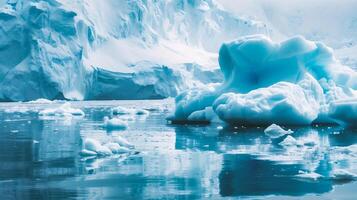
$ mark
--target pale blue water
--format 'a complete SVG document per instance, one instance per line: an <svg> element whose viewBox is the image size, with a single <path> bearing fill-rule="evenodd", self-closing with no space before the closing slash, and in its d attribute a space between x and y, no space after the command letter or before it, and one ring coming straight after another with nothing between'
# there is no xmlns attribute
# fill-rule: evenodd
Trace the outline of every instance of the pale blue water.
<svg viewBox="0 0 357 200"><path fill-rule="evenodd" d="M251 199L357 199L357 183L352 179L344 178L338 181L331 178L332 171L337 168L356 173L357 156L355 151L341 150L341 147L357 144L357 130L343 130L338 127L323 127L295 128L294 138L305 140L312 140L317 143L309 146L286 149L277 144L281 141L269 139L263 132L264 128L225 127L221 130L216 128L222 124L202 125L170 125L164 120L169 111L155 109L161 106L170 109L172 105L167 101L105 101L101 102L72 102L73 107L82 108L87 115L83 118L41 118L34 112L15 113L10 110L41 110L47 107L59 106L58 104L44 105L20 103L0 103L0 199L61 199L65 198L76 199L234 199L238 197ZM132 153L104 158L85 159L79 155L81 148L81 140L83 136L98 138L116 134L121 135L137 147ZM109 115L110 108L118 105L129 107L148 108L152 111L148 117L136 117L134 121L129 122L129 130L108 132L102 126L104 116ZM313 171L323 176L317 180L295 176L302 171Z"/></svg>

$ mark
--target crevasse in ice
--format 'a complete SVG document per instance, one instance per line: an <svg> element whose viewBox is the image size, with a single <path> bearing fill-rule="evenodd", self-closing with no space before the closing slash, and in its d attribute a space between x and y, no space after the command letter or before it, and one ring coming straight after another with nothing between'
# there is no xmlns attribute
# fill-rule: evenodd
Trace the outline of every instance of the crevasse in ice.
<svg viewBox="0 0 357 200"><path fill-rule="evenodd" d="M192 114L202 111L211 106L221 120L235 124L260 124L269 125L273 123L289 125L308 125L314 122L323 123L330 123L338 119L346 123L356 121L355 115L349 115L350 118L342 117L343 113L355 111L356 103L357 75L355 71L339 63L333 54L333 50L322 43L309 41L299 35L279 43L274 42L262 35L254 35L241 38L232 42L226 43L221 46L219 57L220 67L225 79L223 83L202 89L197 89L185 92L176 97L176 111L167 119L175 121L189 121ZM349 101L338 102L349 98Z"/></svg>

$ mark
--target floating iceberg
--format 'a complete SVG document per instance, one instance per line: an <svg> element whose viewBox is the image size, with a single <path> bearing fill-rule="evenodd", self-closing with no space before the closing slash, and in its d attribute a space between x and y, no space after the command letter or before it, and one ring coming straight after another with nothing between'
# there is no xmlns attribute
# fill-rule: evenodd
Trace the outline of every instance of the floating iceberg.
<svg viewBox="0 0 357 200"><path fill-rule="evenodd" d="M270 137L273 138L278 138L285 135L290 134L294 133L293 132L291 129L287 130L285 130L279 126L275 124L273 124L271 125L264 130L264 133Z"/></svg>
<svg viewBox="0 0 357 200"><path fill-rule="evenodd" d="M336 118L340 109L342 114L348 112L341 107L333 115L329 115L334 102L355 97L357 86L357 73L350 68L341 64L335 59L332 49L321 43L309 41L300 36L294 37L279 43L275 43L265 36L255 35L241 38L235 41L221 45L219 56L220 67L225 79L221 85L208 86L204 89L197 89L184 92L176 97L176 109L173 115L168 119L174 121L188 121L192 119L191 115L201 116L193 113L200 113L210 106L220 119L232 124L249 124L253 125L262 124L266 125L274 123L285 125L308 125L314 122L333 121L332 117ZM350 119L342 119L350 123L356 119L353 114ZM350 106L354 105L353 101L345 103Z"/></svg>

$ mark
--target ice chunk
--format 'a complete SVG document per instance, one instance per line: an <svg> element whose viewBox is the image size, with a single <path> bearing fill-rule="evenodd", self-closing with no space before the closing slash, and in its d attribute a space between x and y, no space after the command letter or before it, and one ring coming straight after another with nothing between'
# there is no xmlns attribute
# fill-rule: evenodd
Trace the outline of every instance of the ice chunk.
<svg viewBox="0 0 357 200"><path fill-rule="evenodd" d="M84 145L84 149L92 152L95 152L102 146L99 141L93 139L87 138L86 140L85 138Z"/></svg>
<svg viewBox="0 0 357 200"><path fill-rule="evenodd" d="M331 177L334 179L332 180L341 181L350 181L357 180L357 174L355 174L344 169L337 169L333 170L333 173Z"/></svg>
<svg viewBox="0 0 357 200"><path fill-rule="evenodd" d="M131 148L135 147L134 146L134 145L130 143L124 138L120 136L117 136L113 138L113 141L117 143L121 146Z"/></svg>
<svg viewBox="0 0 357 200"><path fill-rule="evenodd" d="M90 156L88 157L92 156L96 156L97 154L95 151L87 150L88 149L84 149L79 153L83 156Z"/></svg>
<svg viewBox="0 0 357 200"><path fill-rule="evenodd" d="M188 117L193 113L197 111L201 111L206 109L206 107L211 107L214 101L218 96L218 92L217 94L216 89L217 85L209 85L205 88L200 88L184 92L179 95L175 98L176 109L172 116L168 116L167 120L175 122L176 121L184 121L188 120L189 121Z"/></svg>
<svg viewBox="0 0 357 200"><path fill-rule="evenodd" d="M150 112L148 110L142 109L126 108L121 106L117 106L119 107L112 108L112 115L136 115L134 114L139 115L148 115Z"/></svg>
<svg viewBox="0 0 357 200"><path fill-rule="evenodd" d="M311 172L299 171L299 173L300 174L296 175L296 177L304 179L309 179L316 180L323 177L322 175L315 172Z"/></svg>
<svg viewBox="0 0 357 200"><path fill-rule="evenodd" d="M108 143L104 145L109 148L113 153L125 153L130 152L130 149L126 147L122 146L121 146L117 143Z"/></svg>
<svg viewBox="0 0 357 200"><path fill-rule="evenodd" d="M129 124L125 121L119 118L111 118L111 120L108 116L104 117L104 126L108 129L127 129L128 125Z"/></svg>
<svg viewBox="0 0 357 200"><path fill-rule="evenodd" d="M270 137L273 138L278 138L285 135L290 134L294 133L293 132L291 129L287 130L285 130L279 126L275 124L273 124L271 125L264 130L264 133Z"/></svg>
<svg viewBox="0 0 357 200"><path fill-rule="evenodd" d="M289 135L283 140L283 141L279 143L279 145L284 146L296 146L300 144L295 138Z"/></svg>
<svg viewBox="0 0 357 200"><path fill-rule="evenodd" d="M127 108L121 106L117 106L119 107L112 108L112 115L128 115L133 114L135 113L135 109Z"/></svg>
<svg viewBox="0 0 357 200"><path fill-rule="evenodd" d="M83 116L86 114L80 109L72 108L70 103L68 102L67 102L56 108L50 108L40 111L39 114L41 116L57 116L61 117L66 116Z"/></svg>
<svg viewBox="0 0 357 200"><path fill-rule="evenodd" d="M81 152L80 152L82 156L97 156L95 155L104 156L109 156L113 154L123 153L127 153L131 151L130 150L127 146L129 144L126 144L123 142L120 143L126 145L125 147L121 145L117 142L108 142L103 144L97 140L96 139L86 138L84 141L83 148Z"/></svg>

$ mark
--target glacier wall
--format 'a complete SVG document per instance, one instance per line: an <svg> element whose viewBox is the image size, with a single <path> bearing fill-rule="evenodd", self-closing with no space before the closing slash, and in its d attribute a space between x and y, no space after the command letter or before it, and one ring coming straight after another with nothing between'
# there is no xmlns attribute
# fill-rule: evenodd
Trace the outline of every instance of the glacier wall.
<svg viewBox="0 0 357 200"><path fill-rule="evenodd" d="M148 0L140 0L134 1L120 0L1 0L0 7L0 101L26 101L40 98L81 100L86 99L115 99L162 98L175 95L182 90L193 87L198 87L210 82L221 81L222 75L208 76L218 68L217 60L217 53L220 45L223 41L230 40L238 36L259 33L269 35L273 32L264 23L236 16L226 11L217 3L213 0L170 0L166 1ZM193 79L194 75L204 79Z"/></svg>

